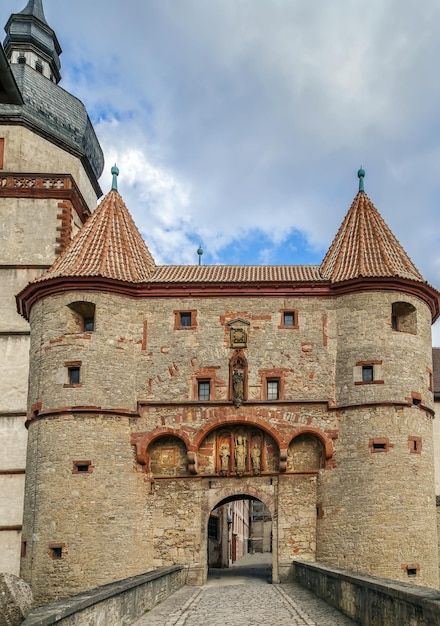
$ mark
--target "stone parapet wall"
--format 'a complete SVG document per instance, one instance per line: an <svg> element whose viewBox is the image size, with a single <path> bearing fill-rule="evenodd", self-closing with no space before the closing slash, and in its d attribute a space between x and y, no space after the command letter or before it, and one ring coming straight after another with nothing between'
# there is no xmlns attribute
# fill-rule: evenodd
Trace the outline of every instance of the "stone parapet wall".
<svg viewBox="0 0 440 626"><path fill-rule="evenodd" d="M185 584L185 569L180 566L174 566L112 583L108 585L92 589L87 592L32 611L21 626L81 626L85 624L105 624L105 626L123 626L131 624Z"/></svg>
<svg viewBox="0 0 440 626"><path fill-rule="evenodd" d="M440 592L431 589L371 576L355 574L349 571L330 567L319 563L294 562L292 566L292 579L363 626L394 626L399 625L424 626L432 626L440 623Z"/></svg>

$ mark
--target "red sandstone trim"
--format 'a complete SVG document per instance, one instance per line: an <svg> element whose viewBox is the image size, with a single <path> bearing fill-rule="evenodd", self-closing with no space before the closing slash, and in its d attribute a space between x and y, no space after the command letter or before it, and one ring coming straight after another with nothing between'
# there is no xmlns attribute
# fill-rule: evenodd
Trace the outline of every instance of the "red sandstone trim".
<svg viewBox="0 0 440 626"><path fill-rule="evenodd" d="M2 170L4 166L4 154L5 144L5 140L4 138L0 138L0 169Z"/></svg>
<svg viewBox="0 0 440 626"><path fill-rule="evenodd" d="M405 564L401 565L401 569L408 574L409 578L414 577L418 575L420 571L420 566L417 562L413 564ZM416 572L416 573L412 575L409 572L412 570Z"/></svg>
<svg viewBox="0 0 440 626"><path fill-rule="evenodd" d="M370 438L369 443L369 449L371 453L387 452L394 447L394 444L391 444L388 438Z"/></svg>
<svg viewBox="0 0 440 626"><path fill-rule="evenodd" d="M119 408L103 408L95 406L75 406L71 407L64 407L56 409L50 409L43 411L37 415L29 417L25 423L25 427L28 428L34 422L44 419L54 419L67 414L71 415L76 413L80 414L85 413L103 415L109 415L117 417L126 417L133 418L140 417L139 413Z"/></svg>
<svg viewBox="0 0 440 626"><path fill-rule="evenodd" d="M323 346L327 348L328 342L328 318L327 314L323 314L322 318L323 332Z"/></svg>
<svg viewBox="0 0 440 626"><path fill-rule="evenodd" d="M288 435L289 439L287 441L288 447L294 439L299 436L305 434L309 434L315 436L321 441L322 445L323 443L325 460L330 460L333 456L333 444L332 440L328 437L326 433L317 428L308 426L303 426L293 431Z"/></svg>
<svg viewBox="0 0 440 626"><path fill-rule="evenodd" d="M91 460L80 460L76 461L73 461L72 472L72 474L89 474L93 473L94 467ZM80 471L77 466L87 466L87 471Z"/></svg>
<svg viewBox="0 0 440 626"><path fill-rule="evenodd" d="M149 471L148 455L148 451L152 443L158 439L165 436L172 436L181 440L185 445L187 451L191 448L188 436L184 433L180 431L177 431L169 427L159 427L150 432L132 433L130 439L130 445L135 446L136 448L136 452L137 462L142 465L146 466L146 471Z"/></svg>
<svg viewBox="0 0 440 626"><path fill-rule="evenodd" d="M363 361L360 361L355 364L356 366L373 365L380 365L384 362L381 360L367 360Z"/></svg>
<svg viewBox="0 0 440 626"><path fill-rule="evenodd" d="M364 278L333 285L329 281L316 282L312 281L297 283L276 282L252 284L246 282L226 283L133 283L100 277L58 277L30 284L21 291L16 297L18 312L28 320L32 305L42 297L78 290L104 291L131 297L184 297L190 296L216 297L272 297L306 297L310 296L333 297L347 293L359 293L373 291L396 291L396 289L423 299L430 308L433 322L440 316L440 293L426 283L393 277L385 278Z"/></svg>
<svg viewBox="0 0 440 626"><path fill-rule="evenodd" d="M66 544L64 543L49 543L48 547L49 549L49 555L54 561L61 560L65 557L65 548ZM61 551L61 556L56 556L54 552L58 549L62 550Z"/></svg>
<svg viewBox="0 0 440 626"><path fill-rule="evenodd" d="M284 401L284 378L288 375L288 371L283 368L273 368L269 369L260 369L259 372L261 384L261 391L262 401L270 404ZM278 399L272 400L268 400L267 395L267 383L272 380L278 382Z"/></svg>
<svg viewBox="0 0 440 626"><path fill-rule="evenodd" d="M421 454L422 450L422 438L418 436L408 436L408 446L411 454Z"/></svg>
<svg viewBox="0 0 440 626"><path fill-rule="evenodd" d="M72 238L72 221L73 207L71 202L67 201L58 202L58 208L62 209L61 213L57 215L57 219L59 219L61 223L57 228L59 235L56 239L57 247L55 252L58 257L66 248L69 244Z"/></svg>
<svg viewBox="0 0 440 626"><path fill-rule="evenodd" d="M192 396L193 400L202 403L207 403L212 402L216 400L216 384L217 386L216 376L217 370L220 369L220 366L215 366L209 367L202 368L198 370L191 376L192 380ZM210 382L210 396L209 400L199 400L198 395L198 382Z"/></svg>
<svg viewBox="0 0 440 626"><path fill-rule="evenodd" d="M278 327L278 329L285 329L292 330L299 329L299 317L298 310L294 309L280 309L280 323ZM286 325L283 323L284 317L284 313L293 313L294 317L294 324L292 325Z"/></svg>
<svg viewBox="0 0 440 626"><path fill-rule="evenodd" d="M198 325L197 322L197 310L190 310L183 309L179 310L174 310L174 330L192 330L196 329ZM191 313L191 326L181 326L181 320L180 313Z"/></svg>
<svg viewBox="0 0 440 626"><path fill-rule="evenodd" d="M147 320L144 320L143 323L143 330L142 339L141 350L144 351L147 349L148 328L148 324Z"/></svg>
<svg viewBox="0 0 440 626"><path fill-rule="evenodd" d="M88 207L73 177L69 174L25 173L6 172L1 174L0 197L13 198L29 197L40 199L48 199L65 200L70 202L81 220L83 224L90 214Z"/></svg>
<svg viewBox="0 0 440 626"><path fill-rule="evenodd" d="M354 384L358 386L366 385L383 384L384 384L384 380L374 380L370 381L355 381Z"/></svg>

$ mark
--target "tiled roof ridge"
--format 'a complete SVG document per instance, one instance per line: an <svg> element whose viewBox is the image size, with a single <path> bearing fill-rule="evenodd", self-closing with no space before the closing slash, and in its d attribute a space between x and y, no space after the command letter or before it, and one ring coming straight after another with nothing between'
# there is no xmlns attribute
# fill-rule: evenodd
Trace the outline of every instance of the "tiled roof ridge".
<svg viewBox="0 0 440 626"><path fill-rule="evenodd" d="M111 190L105 197L86 222L63 253L56 260L49 270L37 280L41 281L57 277L102 277L134 283L148 282L155 268L155 262L119 193L115 190Z"/></svg>
<svg viewBox="0 0 440 626"><path fill-rule="evenodd" d="M361 277L397 277L424 282L423 277L417 269L370 199L364 191L360 191L356 196L337 233L320 267L322 276L334 283Z"/></svg>

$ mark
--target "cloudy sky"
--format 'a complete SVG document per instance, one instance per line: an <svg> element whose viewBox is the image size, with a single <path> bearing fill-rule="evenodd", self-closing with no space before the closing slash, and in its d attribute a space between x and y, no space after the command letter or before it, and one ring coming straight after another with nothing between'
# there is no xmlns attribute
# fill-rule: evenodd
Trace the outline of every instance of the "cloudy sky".
<svg viewBox="0 0 440 626"><path fill-rule="evenodd" d="M106 170L100 182L105 193L110 188L110 168L116 161L120 169L119 188L157 263L197 263L197 248L202 244L205 264L319 264L358 190L357 171L361 164L366 169L365 190L426 279L440 288L440 80L436 61L440 58L440 2L436 0L337 0L124 0L44 0L45 15L62 45L62 86L85 102L106 156ZM23 9L27 0L1 0L0 21ZM440 330L435 329L435 343L440 346Z"/></svg>

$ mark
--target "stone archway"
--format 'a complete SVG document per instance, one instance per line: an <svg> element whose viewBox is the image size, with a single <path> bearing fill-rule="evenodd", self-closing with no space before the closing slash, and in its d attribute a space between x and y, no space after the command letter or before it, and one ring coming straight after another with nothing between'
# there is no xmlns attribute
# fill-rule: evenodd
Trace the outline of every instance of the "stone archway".
<svg viewBox="0 0 440 626"><path fill-rule="evenodd" d="M244 559L248 566L252 562L251 558L257 554L256 562L262 562L257 555L265 555L270 556L270 566L272 570L272 517L268 508L260 499L242 494L238 494L221 501L211 512L208 519L207 546L207 560L208 570L219 568L228 568Z"/></svg>
<svg viewBox="0 0 440 626"><path fill-rule="evenodd" d="M209 491L207 508L202 516L202 523L206 539L205 552L207 560L206 573L209 566L210 542L210 527L213 532L212 512L220 507L224 507L219 516L218 532L223 534L220 538L222 544L220 549L222 553L218 555L218 566L227 567L235 561L235 557L240 556L242 548L238 543L234 547L233 528L227 528L228 507L231 503L244 501L261 503L270 519L270 543L272 578L273 582L279 582L278 569L278 544L276 495L277 487L277 480L273 479L262 481L260 477L248 477L223 481L219 481L220 484L212 482ZM240 537L237 541L244 539Z"/></svg>

